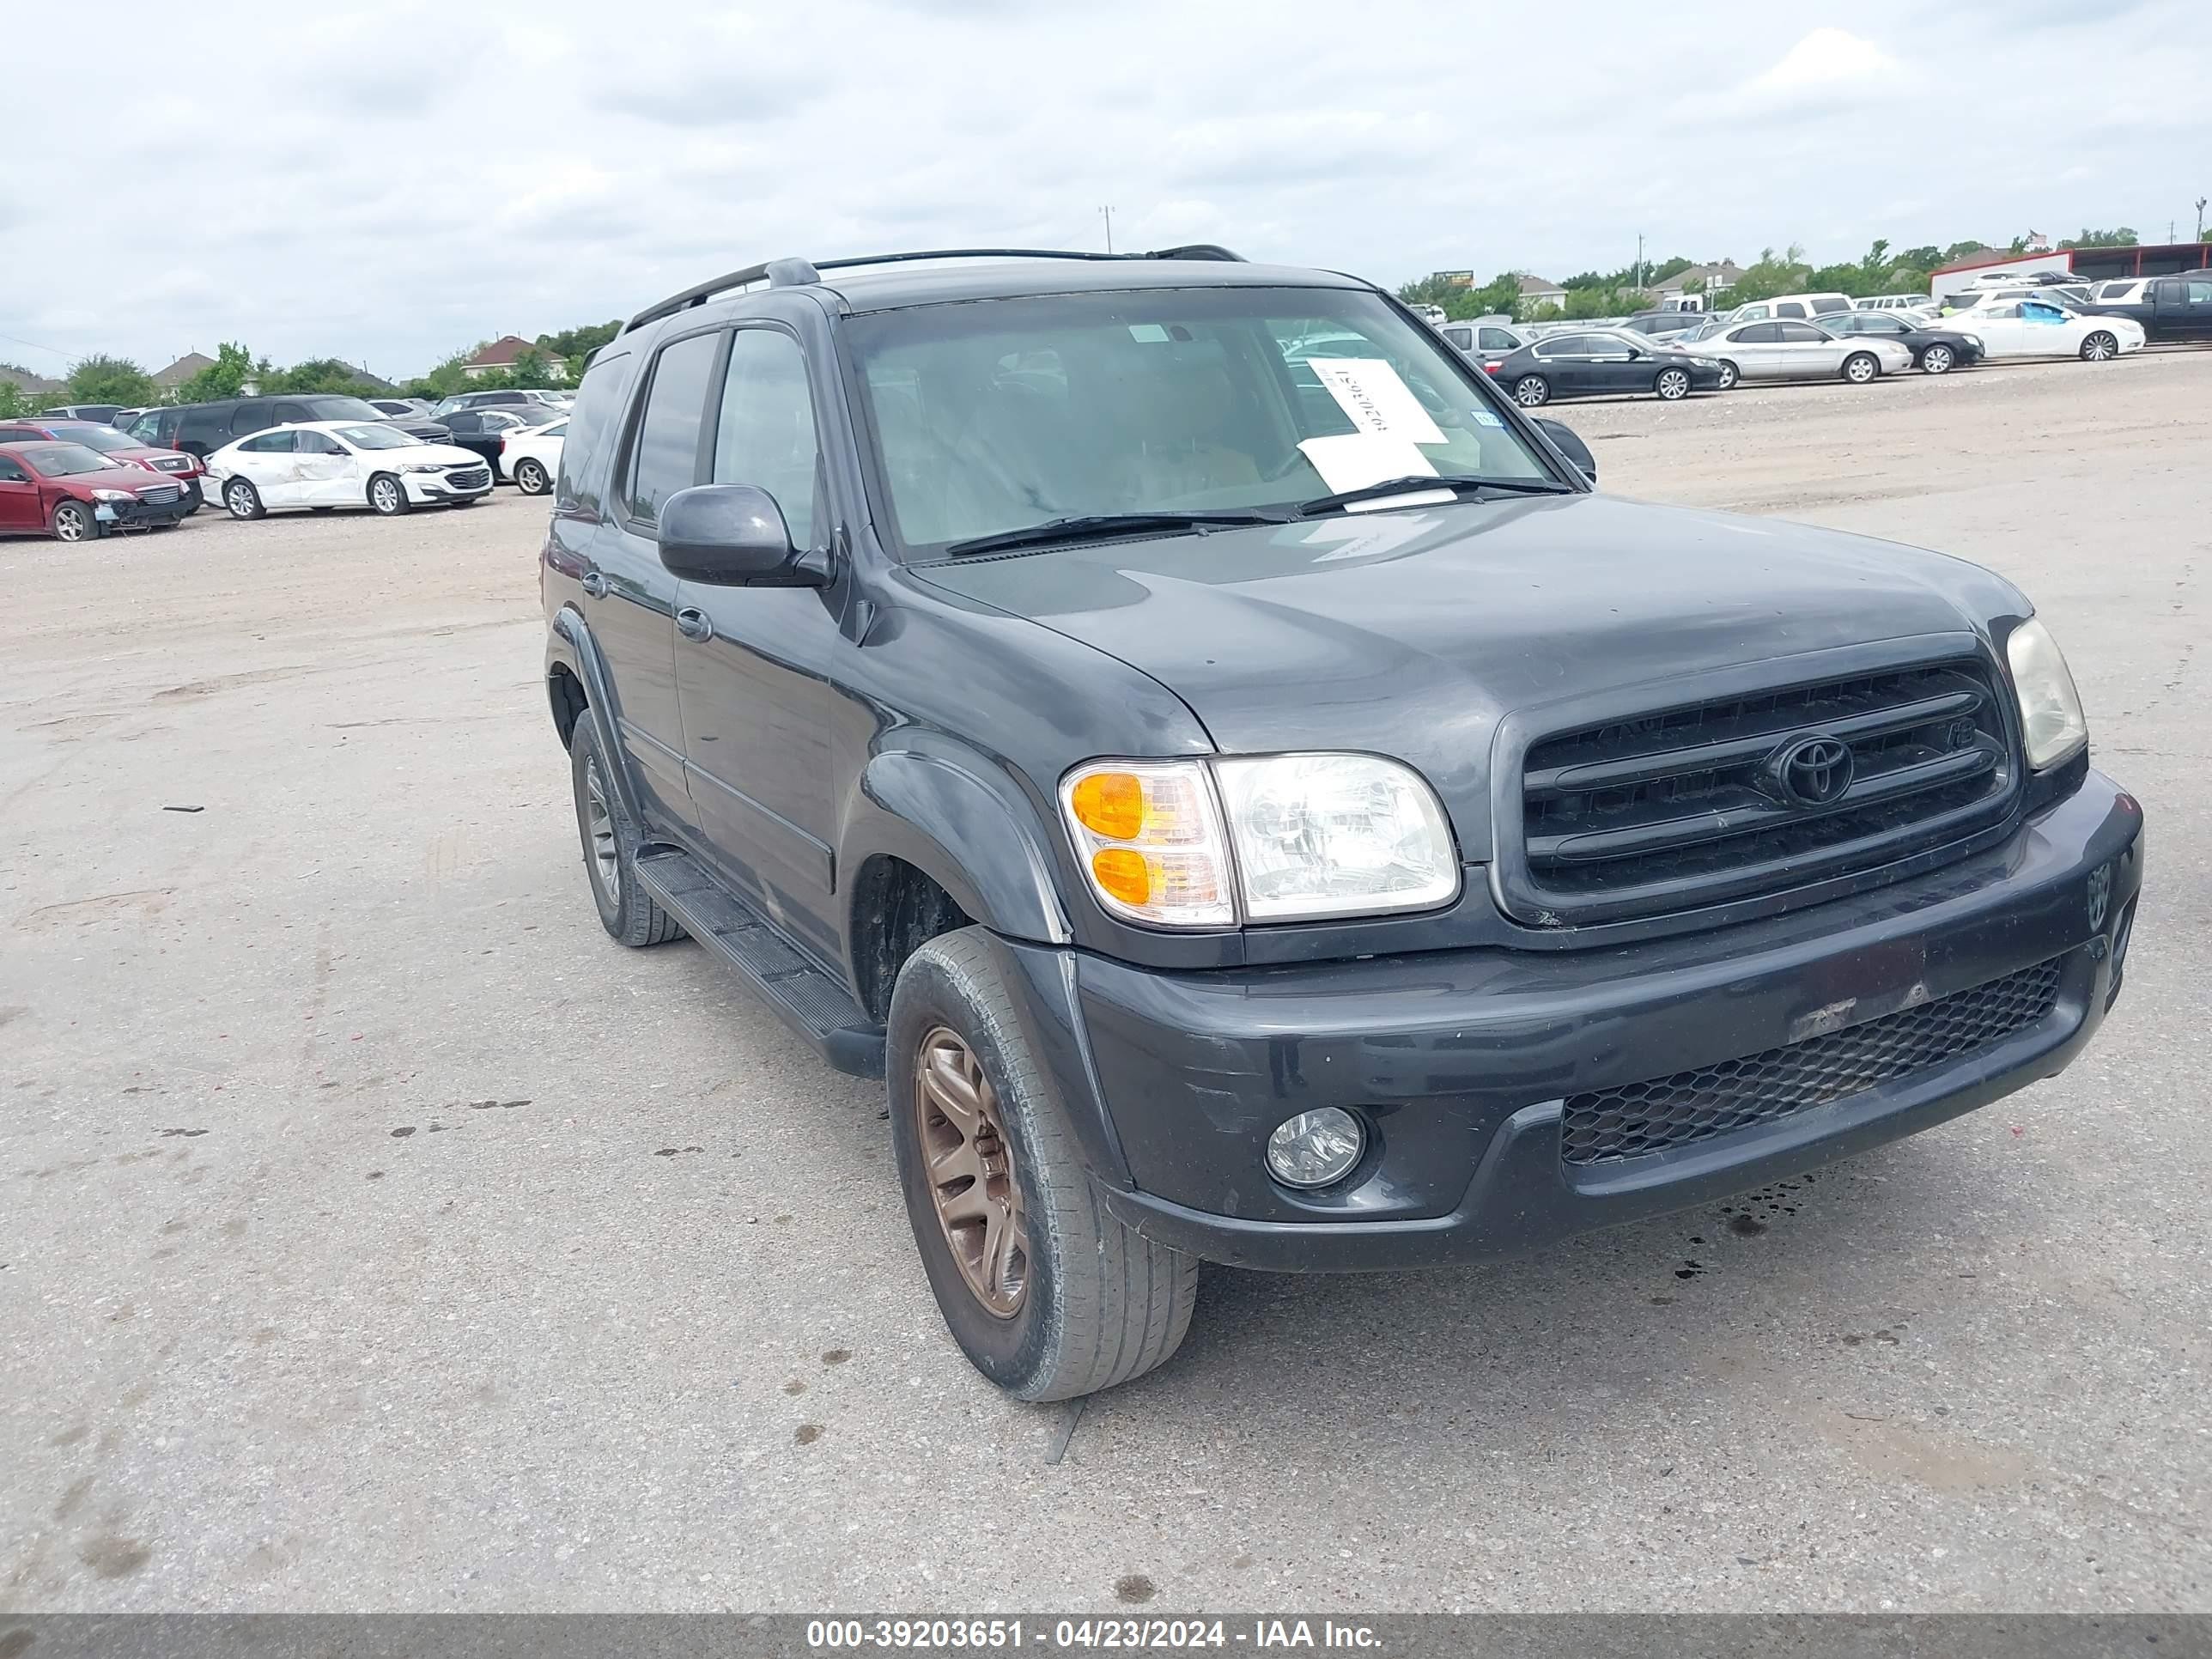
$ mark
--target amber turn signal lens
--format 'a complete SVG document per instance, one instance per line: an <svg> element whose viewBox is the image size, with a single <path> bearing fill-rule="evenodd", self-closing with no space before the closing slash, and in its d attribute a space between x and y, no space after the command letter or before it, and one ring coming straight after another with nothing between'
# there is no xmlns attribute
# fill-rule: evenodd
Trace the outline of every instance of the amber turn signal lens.
<svg viewBox="0 0 2212 1659"><path fill-rule="evenodd" d="M1135 839L1142 827L1145 811L1143 781L1131 774L1118 772L1097 772L1084 777L1075 786L1069 799L1072 810L1080 824L1103 837L1115 840Z"/></svg>
<svg viewBox="0 0 2212 1659"><path fill-rule="evenodd" d="M1092 854L1091 866L1094 878L1102 892L1133 907L1145 905L1151 896L1151 872L1145 854L1131 849L1109 848L1099 849Z"/></svg>

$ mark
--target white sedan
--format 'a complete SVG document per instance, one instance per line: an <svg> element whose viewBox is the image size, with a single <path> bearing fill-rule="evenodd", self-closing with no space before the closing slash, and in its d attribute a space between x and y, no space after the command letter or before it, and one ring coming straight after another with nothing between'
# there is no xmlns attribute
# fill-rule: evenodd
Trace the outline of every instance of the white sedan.
<svg viewBox="0 0 2212 1659"><path fill-rule="evenodd" d="M392 426L340 420L269 428L228 444L206 457L210 490L236 519L258 520L271 510L302 507L325 512L343 507L366 507L384 516L396 516L419 504L469 505L491 493L492 468L482 457L455 446L422 442Z"/></svg>
<svg viewBox="0 0 2212 1659"><path fill-rule="evenodd" d="M1993 359L2045 356L2077 356L2087 362L2102 362L2143 349L2147 337L2142 325L2130 318L2081 313L2044 301L2027 299L1983 304L1960 316L1947 319L1947 326L1967 326L1984 341L1985 356Z"/></svg>
<svg viewBox="0 0 2212 1659"><path fill-rule="evenodd" d="M565 418L533 429L509 432L504 434L499 464L501 473L514 483L521 493L532 495L548 493L558 475L567 422Z"/></svg>

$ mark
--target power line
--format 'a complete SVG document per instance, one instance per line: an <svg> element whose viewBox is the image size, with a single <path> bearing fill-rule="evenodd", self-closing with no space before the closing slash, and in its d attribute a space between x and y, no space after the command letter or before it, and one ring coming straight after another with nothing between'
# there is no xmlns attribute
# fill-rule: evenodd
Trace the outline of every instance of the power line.
<svg viewBox="0 0 2212 1659"><path fill-rule="evenodd" d="M20 338L10 335L0 334L0 340L5 340L15 344L48 353L68 362L75 361L71 355L56 349Z"/></svg>

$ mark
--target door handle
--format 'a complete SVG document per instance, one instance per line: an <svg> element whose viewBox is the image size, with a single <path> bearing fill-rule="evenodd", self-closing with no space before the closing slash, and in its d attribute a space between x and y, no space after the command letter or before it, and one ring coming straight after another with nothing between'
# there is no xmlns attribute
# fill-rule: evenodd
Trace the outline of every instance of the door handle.
<svg viewBox="0 0 2212 1659"><path fill-rule="evenodd" d="M607 580L604 574L596 568L586 572L580 579L580 586L586 596L596 599L605 598L608 591Z"/></svg>
<svg viewBox="0 0 2212 1659"><path fill-rule="evenodd" d="M714 632L712 625L703 611L696 608L686 608L677 611L675 617L678 631L688 639L703 642L711 640Z"/></svg>

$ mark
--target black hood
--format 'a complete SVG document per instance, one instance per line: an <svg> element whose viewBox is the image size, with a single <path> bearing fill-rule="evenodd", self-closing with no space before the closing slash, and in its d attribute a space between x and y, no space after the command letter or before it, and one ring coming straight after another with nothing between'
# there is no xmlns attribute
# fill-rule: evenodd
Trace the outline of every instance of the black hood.
<svg viewBox="0 0 2212 1659"><path fill-rule="evenodd" d="M1976 636L1986 650L1992 621L2028 613L2016 589L1979 567L1921 550L1777 520L1651 506L1601 495L1572 495L1328 517L1288 526L947 561L915 572L947 591L1042 623L1138 667L1182 698L1223 752L1348 749L1395 755L1419 768L1439 790L1471 857L1488 843L1487 763L1500 717L1557 700L1839 647L1923 635Z"/></svg>

